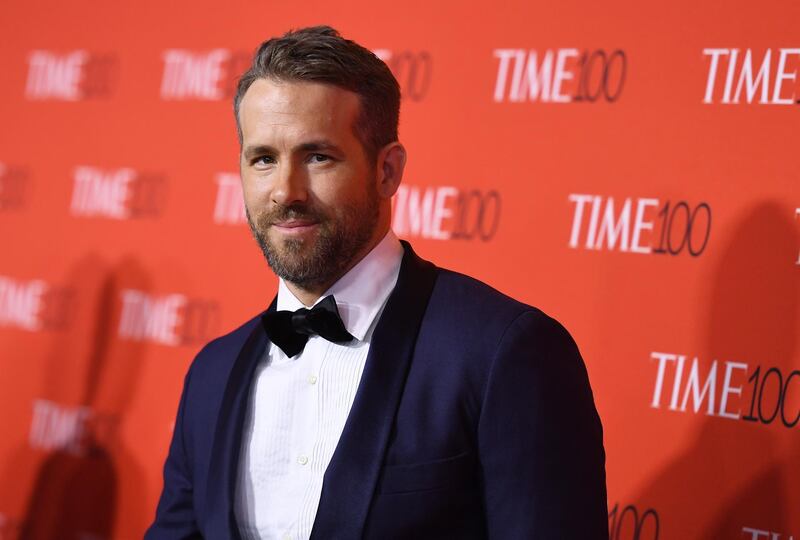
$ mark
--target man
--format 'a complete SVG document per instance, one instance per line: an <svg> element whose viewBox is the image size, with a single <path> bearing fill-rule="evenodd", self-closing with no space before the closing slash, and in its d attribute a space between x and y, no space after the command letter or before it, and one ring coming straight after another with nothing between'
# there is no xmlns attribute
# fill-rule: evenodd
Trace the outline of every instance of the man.
<svg viewBox="0 0 800 540"><path fill-rule="evenodd" d="M602 431L584 366L576 346L563 326L536 309L518 302L469 277L435 267L418 257L390 231L390 201L402 178L406 152L397 139L400 92L388 67L365 49L325 26L295 31L262 44L249 71L241 78L234 104L241 145L241 172L248 222L271 268L280 278L277 298L265 312L201 350L187 374L164 474L164 490L148 538L318 538L607 539L607 515Z"/></svg>

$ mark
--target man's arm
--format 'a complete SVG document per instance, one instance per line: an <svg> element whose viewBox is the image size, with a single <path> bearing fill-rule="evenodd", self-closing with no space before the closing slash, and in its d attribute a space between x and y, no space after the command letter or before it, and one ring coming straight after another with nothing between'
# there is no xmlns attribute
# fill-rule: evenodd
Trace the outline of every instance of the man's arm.
<svg viewBox="0 0 800 540"><path fill-rule="evenodd" d="M478 428L478 441L483 480L489 539L511 539L606 540L608 536L604 453L600 420L595 407L585 367L577 347L568 332L556 321L535 310L522 313L509 327L501 340L490 371Z"/></svg>
<svg viewBox="0 0 800 540"><path fill-rule="evenodd" d="M155 521L145 534L145 540L156 540L201 539L202 537L197 527L193 502L193 488L191 466L185 450L184 435L184 418L186 411L186 403L191 374L191 369L185 379L168 456L164 468L164 486L157 509Z"/></svg>

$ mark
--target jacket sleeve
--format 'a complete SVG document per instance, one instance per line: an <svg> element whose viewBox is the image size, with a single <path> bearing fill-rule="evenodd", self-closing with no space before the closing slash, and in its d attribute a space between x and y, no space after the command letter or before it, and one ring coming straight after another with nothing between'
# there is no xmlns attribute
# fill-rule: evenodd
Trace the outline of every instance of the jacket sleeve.
<svg viewBox="0 0 800 540"><path fill-rule="evenodd" d="M478 428L478 443L489 539L586 540L608 540L607 504L602 427L594 403L585 366L576 345L567 331L556 321L537 311L528 311L521 314L507 329L499 344L489 372Z"/></svg>
<svg viewBox="0 0 800 540"><path fill-rule="evenodd" d="M164 483L156 514L155 520L145 534L145 540L201 539L202 536L197 526L193 501L193 486L191 462L187 456L184 439L184 425L187 405L186 404L191 375L191 368L185 378L170 446L163 473Z"/></svg>

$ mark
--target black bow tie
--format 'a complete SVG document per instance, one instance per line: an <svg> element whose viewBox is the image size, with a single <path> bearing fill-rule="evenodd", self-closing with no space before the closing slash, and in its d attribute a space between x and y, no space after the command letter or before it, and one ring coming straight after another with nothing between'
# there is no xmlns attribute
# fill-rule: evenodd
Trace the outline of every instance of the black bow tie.
<svg viewBox="0 0 800 540"><path fill-rule="evenodd" d="M334 296L330 295L319 302L311 309L301 308L296 311L274 311L265 314L262 319L268 338L283 351L287 357L294 357L302 351L310 336L318 335L329 341L336 343L344 343L356 339L346 329L339 314Z"/></svg>

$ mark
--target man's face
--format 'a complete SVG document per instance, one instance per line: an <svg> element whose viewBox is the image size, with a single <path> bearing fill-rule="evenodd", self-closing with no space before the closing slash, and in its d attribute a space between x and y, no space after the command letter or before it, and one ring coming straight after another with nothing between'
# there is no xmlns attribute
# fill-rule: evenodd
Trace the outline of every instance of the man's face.
<svg viewBox="0 0 800 540"><path fill-rule="evenodd" d="M361 105L356 94L334 86L311 82L289 82L258 79L248 89L240 104L240 121L243 139L240 165L246 212L251 229L273 271L285 280L306 289L331 284L373 243L378 219L379 199L375 182L375 164L369 163L364 150L353 130Z"/></svg>

